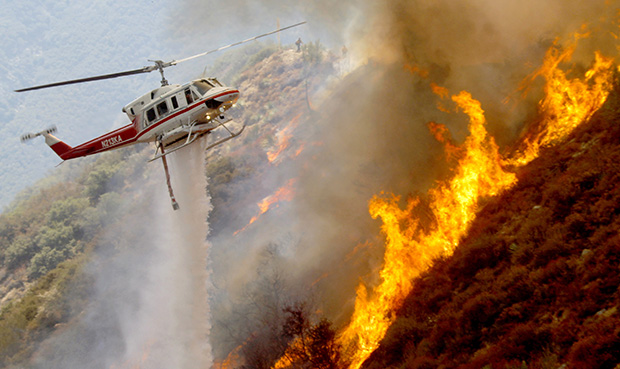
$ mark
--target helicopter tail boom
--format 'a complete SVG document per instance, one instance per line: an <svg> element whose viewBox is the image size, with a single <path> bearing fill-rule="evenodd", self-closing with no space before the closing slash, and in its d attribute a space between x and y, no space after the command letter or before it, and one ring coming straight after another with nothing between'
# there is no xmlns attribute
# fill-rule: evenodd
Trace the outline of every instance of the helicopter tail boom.
<svg viewBox="0 0 620 369"><path fill-rule="evenodd" d="M45 139L45 143L60 157L64 160L67 159L63 156L74 149L72 147L56 137L51 134L47 133L42 133Z"/></svg>

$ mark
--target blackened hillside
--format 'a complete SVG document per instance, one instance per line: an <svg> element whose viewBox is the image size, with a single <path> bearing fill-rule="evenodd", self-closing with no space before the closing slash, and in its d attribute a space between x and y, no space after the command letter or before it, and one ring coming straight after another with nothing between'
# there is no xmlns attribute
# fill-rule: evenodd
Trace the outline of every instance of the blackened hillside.
<svg viewBox="0 0 620 369"><path fill-rule="evenodd" d="M518 184L501 196L491 199L479 214L469 233L453 256L439 261L418 280L380 346L366 362L365 368L613 368L620 362L620 234L620 91L617 86L606 103L589 121L582 124L565 143L547 149L535 160L518 172Z"/></svg>

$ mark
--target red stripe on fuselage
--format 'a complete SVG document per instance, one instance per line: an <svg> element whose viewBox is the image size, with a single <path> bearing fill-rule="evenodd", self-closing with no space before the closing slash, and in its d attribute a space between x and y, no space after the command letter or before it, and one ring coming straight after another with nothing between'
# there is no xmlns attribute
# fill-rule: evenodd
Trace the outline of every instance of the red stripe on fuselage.
<svg viewBox="0 0 620 369"><path fill-rule="evenodd" d="M138 130L138 122L140 115L136 117L132 123L98 137L79 145L64 153L61 158L65 160L94 154L119 148L134 143L148 132L160 126L170 120L194 109L205 103L205 101L217 98L229 94L240 92L237 90L230 90L211 97L201 99L196 103L174 113L153 124L141 131Z"/></svg>
<svg viewBox="0 0 620 369"><path fill-rule="evenodd" d="M133 123L105 134L73 148L62 156L61 157L65 160L99 153L105 151L118 148L133 143L137 140L137 131Z"/></svg>
<svg viewBox="0 0 620 369"><path fill-rule="evenodd" d="M234 93L239 93L239 90L232 90L230 91L226 91L217 95L207 98L201 100L197 103L175 113L169 116L150 126L139 132L137 139L141 137L146 133L166 122L182 114L192 110L197 107L203 104L207 101L213 99L229 94Z"/></svg>

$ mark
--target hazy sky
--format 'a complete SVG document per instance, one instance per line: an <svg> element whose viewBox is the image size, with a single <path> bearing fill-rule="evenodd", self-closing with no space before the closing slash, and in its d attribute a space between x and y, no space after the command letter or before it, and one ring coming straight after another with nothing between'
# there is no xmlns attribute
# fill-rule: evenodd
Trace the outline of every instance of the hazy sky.
<svg viewBox="0 0 620 369"><path fill-rule="evenodd" d="M60 162L50 149L39 139L25 145L20 144L19 138L23 133L39 131L52 125L58 126L58 136L75 145L124 123L121 108L150 83L157 83L157 76L119 80L17 94L14 89L66 79L141 67L147 63L145 59L157 56L159 46L168 47L162 40L162 26L165 21L165 2L134 1L132 6L122 1L71 2L63 1L6 1L1 4L0 21L1 44L0 51L0 88L4 98L0 105L0 137L3 147L0 168L0 177L3 181L0 197L0 207L6 206L16 192L31 184ZM143 10L148 4L150 9L147 14Z"/></svg>
<svg viewBox="0 0 620 369"><path fill-rule="evenodd" d="M0 138L3 150L0 159L0 179L2 183L0 194L0 209L8 205L18 191L32 184L61 162L40 138L24 145L18 139L23 133L40 131L52 125L58 128L57 136L74 146L129 122L121 110L122 106L159 85L160 77L158 72L149 74L16 94L13 89L58 81L139 68L150 64L147 59L173 60L196 54L275 29L278 20L284 25L303 20L291 12L248 18L242 24L235 12L244 2L219 9L216 13L203 12L206 7L191 1L182 2L166 0L153 1L139 0L130 1L108 0L89 2L45 0L21 0L0 2L0 92L4 98L0 102ZM166 69L166 76L170 83L183 83L200 75L212 58L207 57ZM283 37L296 37L291 34Z"/></svg>

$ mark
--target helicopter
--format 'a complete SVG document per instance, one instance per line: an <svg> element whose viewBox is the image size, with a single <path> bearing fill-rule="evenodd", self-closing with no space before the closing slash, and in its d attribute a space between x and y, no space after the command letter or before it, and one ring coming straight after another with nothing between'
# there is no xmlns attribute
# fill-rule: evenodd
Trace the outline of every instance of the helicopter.
<svg viewBox="0 0 620 369"><path fill-rule="evenodd" d="M226 86L214 78L199 78L183 84L169 84L164 75L164 69L177 64L262 38L307 23L304 21L231 44L178 60L166 62L159 60L148 60L154 64L142 68L114 73L51 83L19 89L14 92L23 92L66 85L121 77L150 72L157 70L161 73L161 86L141 96L124 106L122 110L130 120L129 124L73 147L53 135L57 130L55 126L36 133L28 133L21 136L21 141L25 142L42 135L46 143L63 161L96 154L140 143L155 142L155 154L149 161L162 160L170 198L174 210L181 208L174 197L166 156L195 142L199 138L213 132L218 128L223 128L225 136L207 145L205 151L214 148L240 135L245 128L245 124L235 132L226 125L233 119L227 118L224 113L234 106L238 100L240 93L238 89Z"/></svg>

